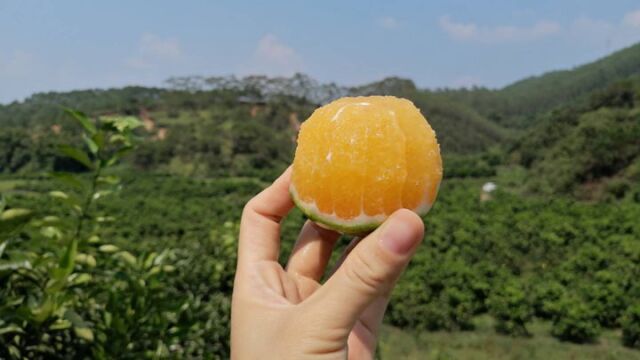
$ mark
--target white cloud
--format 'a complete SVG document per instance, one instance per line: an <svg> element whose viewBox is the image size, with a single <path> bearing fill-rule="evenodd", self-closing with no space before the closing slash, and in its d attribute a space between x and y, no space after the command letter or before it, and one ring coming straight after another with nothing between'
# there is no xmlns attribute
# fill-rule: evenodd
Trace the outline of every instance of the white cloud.
<svg viewBox="0 0 640 360"><path fill-rule="evenodd" d="M135 55L126 60L127 66L138 69L145 69L152 68L160 64L173 63L177 62L183 59L184 55L179 41L175 38L162 38L154 34L148 33L142 35Z"/></svg>
<svg viewBox="0 0 640 360"><path fill-rule="evenodd" d="M393 29L397 27L398 25L398 21L395 17L386 16L381 18L378 21L378 25L383 28L386 29Z"/></svg>
<svg viewBox="0 0 640 360"><path fill-rule="evenodd" d="M487 26L480 26L472 22L469 23L457 22L453 20L448 16L442 16L439 21L440 27L451 37L457 40L490 43L522 41L528 41L542 38L554 35L560 32L561 28L558 23L550 21L540 21L528 27L523 27L507 25L503 25L491 27Z"/></svg>
<svg viewBox="0 0 640 360"><path fill-rule="evenodd" d="M449 16L442 16L439 21L440 26L447 34L456 39L461 40L465 40L470 39L477 36L478 32L478 29L476 25L472 23L466 24L461 23L457 23L451 20Z"/></svg>
<svg viewBox="0 0 640 360"><path fill-rule="evenodd" d="M252 63L249 67L249 72L270 75L290 75L303 69L302 60L298 53L290 46L286 44L273 34L268 33L261 38L258 43L253 55Z"/></svg>
<svg viewBox="0 0 640 360"><path fill-rule="evenodd" d="M610 32L614 26L610 23L606 21L602 20L594 19L587 17L580 17L573 22L571 26L571 30L576 33L599 33Z"/></svg>
<svg viewBox="0 0 640 360"><path fill-rule="evenodd" d="M625 14L623 18L623 24L630 27L635 28L640 28L640 8L639 10L631 11Z"/></svg>

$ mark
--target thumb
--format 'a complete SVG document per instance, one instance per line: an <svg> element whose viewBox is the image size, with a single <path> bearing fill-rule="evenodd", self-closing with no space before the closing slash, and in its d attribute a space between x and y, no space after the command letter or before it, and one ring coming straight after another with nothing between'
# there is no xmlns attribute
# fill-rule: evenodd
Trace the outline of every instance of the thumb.
<svg viewBox="0 0 640 360"><path fill-rule="evenodd" d="M317 304L323 320L330 327L344 330L348 333L352 328L359 317L375 299L389 294L395 285L400 275L410 260L424 234L424 225L421 219L413 212L405 209L401 209L392 214L381 227L360 241L328 281L314 294L312 302Z"/></svg>

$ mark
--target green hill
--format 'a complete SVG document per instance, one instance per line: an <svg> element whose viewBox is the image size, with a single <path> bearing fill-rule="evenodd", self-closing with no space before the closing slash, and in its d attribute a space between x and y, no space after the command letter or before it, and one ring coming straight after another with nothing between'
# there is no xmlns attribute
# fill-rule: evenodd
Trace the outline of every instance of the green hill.
<svg viewBox="0 0 640 360"><path fill-rule="evenodd" d="M504 101L506 115L522 117L525 124L530 124L533 119L530 115L546 111L563 104L579 101L586 101L592 92L604 89L609 85L618 81L640 75L640 44L636 44L594 62L568 70L550 72L536 77L532 77L519 81L500 90L497 95Z"/></svg>
<svg viewBox="0 0 640 360"><path fill-rule="evenodd" d="M532 175L530 183L533 190L542 192L569 193L585 199L596 199L609 196L622 197L634 185L640 181L640 80L612 84L606 89L591 94L588 102L581 106L566 106L540 117L535 125L514 145L511 156L520 164L530 169Z"/></svg>
<svg viewBox="0 0 640 360"><path fill-rule="evenodd" d="M464 103L486 118L504 126L512 128L525 128L535 124L538 116L558 107L570 104L583 104L587 102L591 93L607 88L611 84L624 80L640 76L640 44L636 44L590 63L566 70L553 71L537 76L528 77L498 90L492 90L484 88L462 89L447 89L437 92L456 102Z"/></svg>
<svg viewBox="0 0 640 360"><path fill-rule="evenodd" d="M0 172L28 171L32 169L61 169L70 164L57 156L53 146L60 140L74 138L70 120L63 116L63 107L75 108L92 115L132 115L142 117L147 127L138 134L146 140L134 160L136 165L146 169L158 169L205 176L216 175L252 176L256 173L264 174L263 169L272 169L276 172L292 160L296 128L319 106L318 101L345 95L390 94L411 98L427 117L436 131L445 155L478 153L506 139L508 135L504 129L480 115L469 106L438 94L417 90L411 80L392 78L354 88L341 88L333 84L319 85L303 75L296 75L291 78L250 77L239 80L232 78L225 82L216 77L216 86L200 86L197 79L173 79L179 86L175 88L129 87L118 89L53 92L36 94L21 102L0 106L0 149L4 155L0 157Z"/></svg>
<svg viewBox="0 0 640 360"><path fill-rule="evenodd" d="M418 89L411 80L393 77L356 87L344 87L334 84L321 84L301 73L288 78L259 76L237 77L190 77L169 79L167 88L128 87L117 89L39 93L23 101L0 106L0 173L65 167L70 165L55 155L53 131L57 137L74 137L62 114L61 107L73 107L94 115L134 115L146 119L147 129L138 134L146 140L134 160L138 167L190 174L251 176L265 169L278 170L290 162L293 151L296 128L320 104L345 95L388 94L410 98L423 111L438 134L449 176L485 176L495 174L495 165L507 158L533 171L545 171L545 181L532 181L531 190L559 193L581 193L594 186L602 193L602 184L611 182L615 192L634 179L637 154L633 137L637 91L640 75L640 43L587 65L525 79L498 90L480 88L437 91ZM610 151L592 147L593 127L603 128L595 134L600 139L608 138ZM621 154L609 158L604 154Z"/></svg>

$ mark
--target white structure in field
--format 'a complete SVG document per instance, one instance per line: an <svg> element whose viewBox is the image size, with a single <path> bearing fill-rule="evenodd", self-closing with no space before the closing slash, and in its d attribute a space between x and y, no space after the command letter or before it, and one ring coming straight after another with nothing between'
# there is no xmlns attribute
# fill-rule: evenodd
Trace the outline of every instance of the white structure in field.
<svg viewBox="0 0 640 360"><path fill-rule="evenodd" d="M492 197L491 193L495 191L497 189L497 185L493 182L487 182L482 186L481 191L480 200L481 202L488 201L492 199Z"/></svg>

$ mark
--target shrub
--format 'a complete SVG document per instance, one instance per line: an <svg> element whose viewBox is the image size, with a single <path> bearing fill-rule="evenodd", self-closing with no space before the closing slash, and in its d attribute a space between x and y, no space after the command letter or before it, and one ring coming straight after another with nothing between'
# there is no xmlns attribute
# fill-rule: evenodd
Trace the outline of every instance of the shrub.
<svg viewBox="0 0 640 360"><path fill-rule="evenodd" d="M621 321L622 329L622 339L623 345L633 348L640 349L640 303L635 305L631 306L625 311Z"/></svg>
<svg viewBox="0 0 640 360"><path fill-rule="evenodd" d="M498 285L497 289L491 294L488 300L488 304L489 312L497 319L496 330L501 333L516 336L527 336L529 334L526 328L526 323L532 319L533 311L526 290L520 282L513 280Z"/></svg>
<svg viewBox="0 0 640 360"><path fill-rule="evenodd" d="M552 335L560 340L578 343L585 343L594 342L601 333L601 328L596 315L593 310L585 303L578 299L572 298L564 298L559 308L559 313L555 316L552 327Z"/></svg>
<svg viewBox="0 0 640 360"><path fill-rule="evenodd" d="M545 319L551 319L560 311L559 307L560 303L559 301L565 293L565 287L556 281L550 280L544 280L537 283L534 290L534 308L536 316Z"/></svg>
<svg viewBox="0 0 640 360"><path fill-rule="evenodd" d="M129 198L115 206L104 206L104 200L112 201L125 183L112 170L122 155L132 148L133 130L139 123L133 118L112 118L94 122L80 112L68 111L82 126L85 145L81 147L66 145L60 147L60 152L85 169L86 174L54 173L55 182L43 182L40 189L50 196L34 196L22 200L38 211L10 208L0 197L0 359L42 358L228 358L228 342L231 286L235 259L235 238L238 226L230 222L211 232L209 239L194 239L174 250L166 243L146 249L136 241L124 241L118 237L132 231L131 221L142 229L148 220L140 211L140 203L132 204ZM182 224L167 224L180 237L185 231ZM178 195L179 188L173 187L172 197ZM149 230L157 230L153 223ZM166 210L166 204L159 209Z"/></svg>

